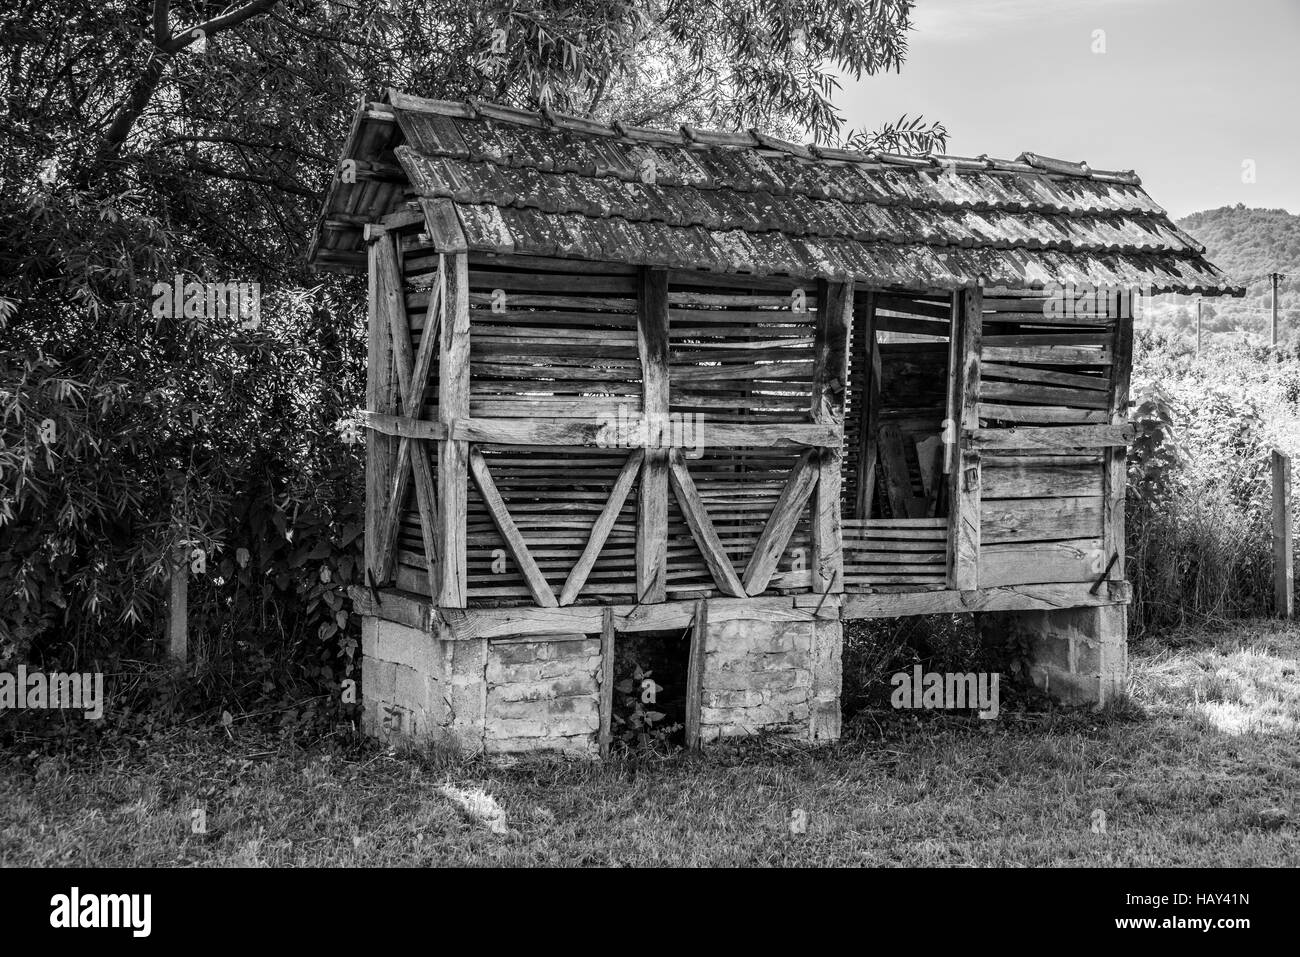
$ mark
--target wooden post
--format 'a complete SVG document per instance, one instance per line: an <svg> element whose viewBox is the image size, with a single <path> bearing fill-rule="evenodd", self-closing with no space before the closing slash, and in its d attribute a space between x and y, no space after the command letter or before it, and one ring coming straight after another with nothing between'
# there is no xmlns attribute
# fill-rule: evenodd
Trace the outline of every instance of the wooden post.
<svg viewBox="0 0 1300 957"><path fill-rule="evenodd" d="M859 448L855 518L870 519L873 498L878 448L877 428L878 424L880 380L879 356L875 340L875 293L868 293L863 321L863 340L864 344L862 401L856 413L859 423Z"/></svg>
<svg viewBox="0 0 1300 957"><path fill-rule="evenodd" d="M465 252L446 255L446 284L439 359L439 422L446 428L449 437L438 444L436 544L438 559L438 589L434 603L440 607L462 608L466 606L467 576L466 532L468 460L468 442L449 438L457 421L468 417L470 381L470 332L468 262Z"/></svg>
<svg viewBox="0 0 1300 957"><path fill-rule="evenodd" d="M1274 568L1274 586L1276 611L1278 616L1287 619L1294 618L1294 583L1291 490L1291 462L1290 457L1275 449L1271 452L1273 526L1272 533Z"/></svg>
<svg viewBox="0 0 1300 957"><path fill-rule="evenodd" d="M948 570L951 587L964 591L977 589L980 540L981 461L979 451L968 447L968 435L976 431L979 425L978 402L980 378L980 355L982 336L982 289L977 286L953 294L952 335L960 335L959 364L949 370L949 389L954 396L953 420L946 425L945 440L956 443L955 466L950 476L949 557Z"/></svg>
<svg viewBox="0 0 1300 957"><path fill-rule="evenodd" d="M1095 572L1112 580L1122 580L1125 576L1125 502L1127 459L1127 446L1107 446L1104 452L1102 550ZM1108 405L1109 425L1122 426L1127 423L1133 350L1134 327L1133 292L1121 290L1116 295L1111 385Z"/></svg>
<svg viewBox="0 0 1300 957"><path fill-rule="evenodd" d="M845 400L848 378L848 351L853 309L853 284L818 281L818 303L814 343L815 354L812 384L812 419L814 423L832 426L837 434L833 444L820 450L817 481L812 502L812 589L819 593L838 593L843 591L843 555L841 497Z"/></svg>
<svg viewBox="0 0 1300 957"><path fill-rule="evenodd" d="M647 424L648 445L643 463L638 498L636 557L638 603L656 603L665 601L667 576L668 448L658 446L658 429L666 426L669 407L668 287L667 270L644 268L639 272L637 326L638 348L642 366L643 396L642 413Z"/></svg>
<svg viewBox="0 0 1300 957"><path fill-rule="evenodd" d="M368 246L368 312L367 409L374 413L391 414L397 412L397 395L394 361L388 317L383 307L381 274L383 267L379 242L375 241ZM397 439L370 428L367 435L366 462L366 492L364 528L365 576L364 584L382 585L382 533L384 514L395 465Z"/></svg>
<svg viewBox="0 0 1300 957"><path fill-rule="evenodd" d="M612 715L614 683L615 635L613 612L612 606L605 605L602 615L601 653L601 681L599 705L599 736L598 740L600 757L608 759L612 742Z"/></svg>
<svg viewBox="0 0 1300 957"><path fill-rule="evenodd" d="M1271 343L1275 348L1277 344L1278 328L1278 283L1280 276L1277 272L1272 272L1270 276L1272 291L1271 316Z"/></svg>
<svg viewBox="0 0 1300 957"><path fill-rule="evenodd" d="M687 693L685 705L685 745L688 750L698 750L701 742L700 726L701 722L702 692L702 683L708 624L708 602L701 599L696 602L689 653L687 685Z"/></svg>
<svg viewBox="0 0 1300 957"><path fill-rule="evenodd" d="M175 663L182 665L188 662L188 606L187 597L189 568L188 563L188 553L182 548L174 552L169 579L169 599L167 617L168 656Z"/></svg>
<svg viewBox="0 0 1300 957"><path fill-rule="evenodd" d="M1202 313L1203 299L1198 298L1196 305L1196 356L1200 354L1202 346Z"/></svg>

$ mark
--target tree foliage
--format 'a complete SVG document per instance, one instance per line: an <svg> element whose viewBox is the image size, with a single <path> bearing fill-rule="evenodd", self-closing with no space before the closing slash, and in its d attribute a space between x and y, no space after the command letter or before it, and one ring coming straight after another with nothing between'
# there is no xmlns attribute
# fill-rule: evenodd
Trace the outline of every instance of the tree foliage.
<svg viewBox="0 0 1300 957"><path fill-rule="evenodd" d="M358 279L314 276L302 256L357 101L392 87L443 98L477 97L646 124L686 122L838 137L844 123L833 102L838 77L897 69L905 58L909 1L835 0L827 3L683 0L516 0L469 4L439 0L254 0L244 3L13 0L0 15L0 83L6 104L0 162L0 421L0 661L21 655L94 656L158 639L162 585L178 555L202 549L205 571L194 578L192 625L215 655L249 647L290 649L297 663L345 672L354 640L343 590L357 575L361 456L338 429L362 399L364 290ZM261 291L259 323L237 316L158 314L159 283L257 283ZM920 149L934 144L915 129L900 129L880 142Z"/></svg>

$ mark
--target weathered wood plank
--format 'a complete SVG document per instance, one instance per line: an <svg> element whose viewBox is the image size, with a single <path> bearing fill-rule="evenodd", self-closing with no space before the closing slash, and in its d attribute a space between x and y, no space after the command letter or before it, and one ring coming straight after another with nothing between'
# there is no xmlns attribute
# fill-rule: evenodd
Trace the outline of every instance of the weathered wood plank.
<svg viewBox="0 0 1300 957"><path fill-rule="evenodd" d="M895 617L926 614L951 614L988 611L1041 610L1129 603L1131 590L1126 582L1107 582L1093 595L1090 581L985 588L971 591L948 590L908 592L889 592L844 596L839 613L844 620Z"/></svg>
<svg viewBox="0 0 1300 957"><path fill-rule="evenodd" d="M1100 457L1091 457L1091 462L1069 465L1067 457L985 456L982 462L981 479L981 495L984 500L1086 496L1102 497L1103 493L1102 464Z"/></svg>
<svg viewBox="0 0 1300 957"><path fill-rule="evenodd" d="M1116 445L1126 445L1134 439L1135 431L1131 424L1117 425L1092 425L963 430L972 449L1048 449L1059 450L1075 448L1098 449Z"/></svg>
<svg viewBox="0 0 1300 957"><path fill-rule="evenodd" d="M1108 577L1113 580L1125 579L1125 511L1127 464L1127 446L1110 446L1104 452L1104 487L1103 548L1109 568ZM1110 425L1121 427L1127 422L1133 353L1134 323L1130 298L1121 301L1114 332L1114 363L1112 367L1108 411ZM1132 297L1132 292L1120 292L1122 297Z"/></svg>
<svg viewBox="0 0 1300 957"><path fill-rule="evenodd" d="M813 590L822 593L843 591L843 554L841 501L842 481L841 477L845 406L849 374L849 345L854 303L853 284L819 281L817 289L818 305L815 329L815 352L812 382L812 417L814 422L832 427L839 439L819 453L817 460L818 476L812 499Z"/></svg>
<svg viewBox="0 0 1300 957"><path fill-rule="evenodd" d="M1102 556L1102 539L1099 537L1055 542L1036 542L983 545L980 551L980 583L987 587L1011 585L1095 580L1104 570L1105 560Z"/></svg>
<svg viewBox="0 0 1300 957"><path fill-rule="evenodd" d="M700 599L696 604L689 651L685 710L685 745L688 750L699 750L701 737L700 733L704 658L707 649L708 613L708 602Z"/></svg>
<svg viewBox="0 0 1300 957"><path fill-rule="evenodd" d="M667 575L668 495L668 449L650 447L645 454L638 493L638 517L636 563L638 601L653 603L664 601ZM642 412L650 423L665 422L669 411L668 276L666 270L645 268L639 272L638 282L637 339L642 368Z"/></svg>
<svg viewBox="0 0 1300 957"><path fill-rule="evenodd" d="M468 465L468 443L462 439L446 438L438 443L436 544L439 559L436 604L445 607L464 607L466 602L467 577L466 532ZM449 435L458 420L468 417L470 369L470 322L468 296L468 267L466 255L459 253L446 258L444 313L440 331L438 421Z"/></svg>
<svg viewBox="0 0 1300 957"><path fill-rule="evenodd" d="M995 543L1087 538L1097 537L1102 533L1103 510L1103 498L1099 495L1092 497L1030 498L994 501L984 500L981 504L981 541L990 544Z"/></svg>
<svg viewBox="0 0 1300 957"><path fill-rule="evenodd" d="M601 644L601 681L599 691L599 732L598 741L600 757L604 759L609 757L612 743L612 719L614 684L615 638L616 634L613 609L609 606L605 606L602 613Z"/></svg>
<svg viewBox="0 0 1300 957"><path fill-rule="evenodd" d="M956 468L950 477L951 531L949 581L956 590L973 590L980 585L980 524L981 460L978 449L967 437L979 424L980 367L982 347L983 298L981 288L975 287L954 294L953 302L955 334L961 336L960 367L951 384L957 399L954 409L954 421L950 423L945 439L959 443L955 458Z"/></svg>
<svg viewBox="0 0 1300 957"><path fill-rule="evenodd" d="M392 416L397 410L397 394L393 351L387 316L381 303L380 284L380 242L368 246L368 285L367 412ZM397 443L395 439L372 431L368 437L366 453L366 498L364 523L365 577L368 584L382 585L382 534L384 514L395 465Z"/></svg>

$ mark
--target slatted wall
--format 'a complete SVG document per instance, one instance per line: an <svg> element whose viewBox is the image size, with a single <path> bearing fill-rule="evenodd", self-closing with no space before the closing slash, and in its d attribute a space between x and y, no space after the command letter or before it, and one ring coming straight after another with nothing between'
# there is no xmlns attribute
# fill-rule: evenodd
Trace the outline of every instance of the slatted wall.
<svg viewBox="0 0 1300 957"><path fill-rule="evenodd" d="M1098 304L1036 293L991 293L984 296L979 401L981 429L1108 424L1118 317L1130 306L1122 294L1111 293ZM1103 572L1107 557L1103 552L1105 452L1099 448L1064 448L1040 450L986 451L982 454L979 587L1094 580Z"/></svg>
<svg viewBox="0 0 1300 957"><path fill-rule="evenodd" d="M753 425L808 422L811 409L816 285L679 271L669 275L670 415L702 418L705 422ZM791 447L733 449L705 447L700 453L688 450L686 465L734 569L742 574L790 472L803 450ZM714 591L714 582L674 499L670 494L668 588L670 598ZM768 591L810 587L811 535L806 508L768 586Z"/></svg>
<svg viewBox="0 0 1300 957"><path fill-rule="evenodd" d="M471 347L470 416L479 417L612 422L641 410L641 374L636 342L636 276L633 268L547 261L513 260L505 266L475 259L470 268ZM480 447L504 502L542 572L556 595L576 561L630 451L614 447L486 445ZM469 598L527 598L529 594L476 489L471 482L467 533L468 593ZM635 497L629 496L580 596L603 595L629 596L635 592Z"/></svg>

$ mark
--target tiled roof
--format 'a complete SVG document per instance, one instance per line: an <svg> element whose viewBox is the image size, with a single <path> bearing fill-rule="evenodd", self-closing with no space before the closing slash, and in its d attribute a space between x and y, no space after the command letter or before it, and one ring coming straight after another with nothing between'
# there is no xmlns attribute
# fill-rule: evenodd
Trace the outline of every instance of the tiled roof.
<svg viewBox="0 0 1300 957"><path fill-rule="evenodd" d="M386 104L366 104L358 114L344 157L358 173L355 184L335 175L310 256L323 267L361 266L361 228L412 198L422 197L455 214L470 250L602 260L728 272L847 278L882 287L956 288L978 282L988 286L1039 287L1052 283L1141 286L1157 291L1242 294L1141 188L1138 176L1026 153L1014 161L955 157L913 157L791 144L759 133L724 133L683 128L677 132L610 126L554 113L538 114L485 103L429 100L390 91Z"/></svg>

